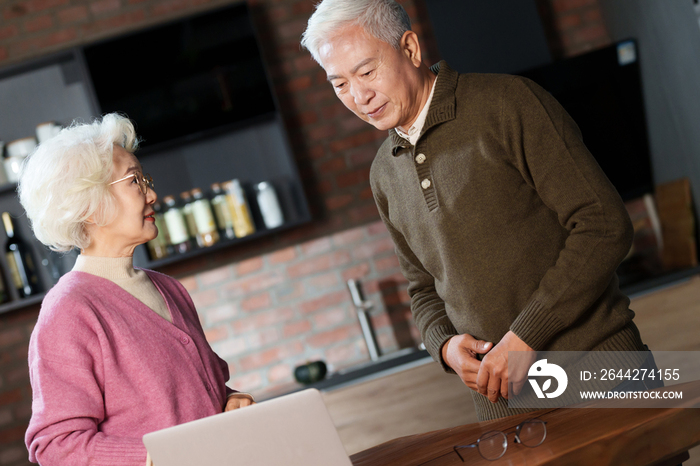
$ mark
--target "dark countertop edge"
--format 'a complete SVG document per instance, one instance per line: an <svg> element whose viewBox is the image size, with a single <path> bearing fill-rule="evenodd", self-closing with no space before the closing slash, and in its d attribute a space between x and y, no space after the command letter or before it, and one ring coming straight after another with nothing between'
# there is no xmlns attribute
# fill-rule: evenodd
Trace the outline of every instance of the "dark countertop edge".
<svg viewBox="0 0 700 466"><path fill-rule="evenodd" d="M651 293L670 286L676 285L691 278L696 275L700 275L700 266L690 268L669 273L656 277L647 279L636 283L621 287L621 291L631 299L638 297L645 294Z"/></svg>
<svg viewBox="0 0 700 466"><path fill-rule="evenodd" d="M427 351L416 348L415 351L394 358L390 353L385 356L387 359L376 362L369 361L355 368L350 368L345 372L338 372L331 374L328 378L312 384L305 385L297 384L294 386L283 389L276 393L272 392L262 396L260 401L286 395L307 389L312 388L322 391L333 391L347 386L356 384L403 370L434 361Z"/></svg>

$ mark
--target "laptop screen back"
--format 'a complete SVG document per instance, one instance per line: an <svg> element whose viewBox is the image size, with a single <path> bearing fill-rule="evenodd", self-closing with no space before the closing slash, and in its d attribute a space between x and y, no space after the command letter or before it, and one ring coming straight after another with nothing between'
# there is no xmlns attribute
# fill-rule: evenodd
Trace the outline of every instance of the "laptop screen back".
<svg viewBox="0 0 700 466"><path fill-rule="evenodd" d="M352 466L319 391L314 389L308 389L251 406L150 433L144 436L143 440L155 466L190 466L194 465L241 466L266 466L275 465L298 466Z"/></svg>

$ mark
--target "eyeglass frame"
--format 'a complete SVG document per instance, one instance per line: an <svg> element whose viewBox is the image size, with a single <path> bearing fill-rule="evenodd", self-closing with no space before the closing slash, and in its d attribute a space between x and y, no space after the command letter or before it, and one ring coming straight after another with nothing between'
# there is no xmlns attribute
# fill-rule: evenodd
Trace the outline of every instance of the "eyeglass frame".
<svg viewBox="0 0 700 466"><path fill-rule="evenodd" d="M153 179L149 173L141 174L141 177L139 178L137 173L132 173L118 180L109 183L110 186L114 184L128 179L132 177L136 179L137 183L142 194L146 195L149 188L152 190L154 189L154 184Z"/></svg>
<svg viewBox="0 0 700 466"><path fill-rule="evenodd" d="M534 448L541 445L547 437L547 430L546 426L547 422L537 418L529 418L517 425L514 430L506 432L498 430L494 430L483 433L476 442L468 445L458 445L453 447L454 452L459 456L461 460L464 464L465 460L458 450L464 448L476 448L480 455L485 459L489 461L494 461L499 459L505 455L509 445L508 438L510 434L515 433L515 443L519 443L529 448ZM501 454L495 458L486 458L478 447L482 439L487 435L493 433L502 433L506 440L506 444ZM523 443L520 438L520 432L523 425L529 422L532 422L536 421L543 424L544 428L544 434L540 442L536 445L527 445Z"/></svg>

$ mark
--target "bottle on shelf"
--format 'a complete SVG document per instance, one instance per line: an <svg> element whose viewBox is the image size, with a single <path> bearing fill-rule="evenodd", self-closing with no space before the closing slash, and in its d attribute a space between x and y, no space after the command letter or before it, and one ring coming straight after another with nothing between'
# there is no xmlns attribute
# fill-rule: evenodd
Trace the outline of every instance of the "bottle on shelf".
<svg viewBox="0 0 700 466"><path fill-rule="evenodd" d="M2 220L7 238L5 249L5 255L11 276L12 282L18 292L20 298L28 297L41 291L35 263L29 250L19 236L15 229L12 218L8 212L2 212Z"/></svg>
<svg viewBox="0 0 700 466"><path fill-rule="evenodd" d="M186 221L183 213L177 205L174 196L170 195L164 198L163 201L166 207L163 213L163 218L166 225L173 250L178 253L184 253L193 249Z"/></svg>
<svg viewBox="0 0 700 466"><path fill-rule="evenodd" d="M246 197L239 180L235 179L230 181L225 182L223 186L227 193L227 198L233 221L234 230L237 237L245 237L255 232L255 227L251 216L250 211Z"/></svg>
<svg viewBox="0 0 700 466"><path fill-rule="evenodd" d="M224 236L229 239L235 238L235 232L233 226L233 220L226 196L219 183L215 183L211 185L212 194L211 203L213 208L220 233L220 235Z"/></svg>
<svg viewBox="0 0 700 466"><path fill-rule="evenodd" d="M151 260L158 260L167 257L170 253L169 249L170 245L168 230L165 222L160 204L156 202L153 204L155 223L158 230L158 234L157 237L147 243L149 253Z"/></svg>
<svg viewBox="0 0 700 466"><path fill-rule="evenodd" d="M193 208L193 203L192 196L190 191L185 191L179 194L182 202L182 211L185 218L190 239L191 238L195 238L197 246L201 247L205 246L200 241L197 229L197 225L194 217Z"/></svg>
<svg viewBox="0 0 700 466"><path fill-rule="evenodd" d="M255 185L256 196L259 208L266 228L271 229L281 226L283 224L284 220L281 208L275 190L271 183L265 182L261 182Z"/></svg>
<svg viewBox="0 0 700 466"><path fill-rule="evenodd" d="M192 197L192 210L197 230L197 242L203 247L209 247L218 242L220 238L210 202L203 194L200 188L196 188L191 191Z"/></svg>

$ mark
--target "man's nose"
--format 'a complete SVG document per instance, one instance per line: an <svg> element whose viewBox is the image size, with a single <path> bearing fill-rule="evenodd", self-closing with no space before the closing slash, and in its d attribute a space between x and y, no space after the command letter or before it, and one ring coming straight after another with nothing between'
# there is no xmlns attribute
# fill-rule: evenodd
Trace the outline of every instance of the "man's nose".
<svg viewBox="0 0 700 466"><path fill-rule="evenodd" d="M361 83L356 83L351 86L351 95L353 96L354 100L357 105L366 105L371 100L373 93L370 88L366 86Z"/></svg>

